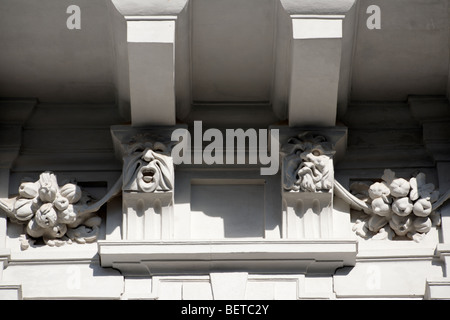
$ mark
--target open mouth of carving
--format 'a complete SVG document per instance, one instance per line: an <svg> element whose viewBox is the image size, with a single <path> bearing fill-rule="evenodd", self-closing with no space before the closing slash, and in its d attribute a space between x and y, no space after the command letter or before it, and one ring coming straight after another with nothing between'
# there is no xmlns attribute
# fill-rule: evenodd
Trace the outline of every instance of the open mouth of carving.
<svg viewBox="0 0 450 320"><path fill-rule="evenodd" d="M151 183L153 181L155 173L155 170L151 169L143 169L142 172L142 180L146 183Z"/></svg>

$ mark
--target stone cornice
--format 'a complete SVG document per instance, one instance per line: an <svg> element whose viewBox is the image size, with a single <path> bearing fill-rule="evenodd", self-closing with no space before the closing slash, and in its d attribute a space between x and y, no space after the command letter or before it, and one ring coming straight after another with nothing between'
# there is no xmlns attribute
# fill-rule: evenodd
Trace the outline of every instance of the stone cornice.
<svg viewBox="0 0 450 320"><path fill-rule="evenodd" d="M347 13L356 2L356 0L280 0L283 7L288 14L343 14Z"/></svg>
<svg viewBox="0 0 450 320"><path fill-rule="evenodd" d="M120 13L125 16L162 15L177 15L181 12L188 2L190 0L149 0L145 1L135 0L112 0L112 2ZM288 14L345 14L356 2L356 0L280 0L281 4Z"/></svg>
<svg viewBox="0 0 450 320"><path fill-rule="evenodd" d="M252 270L266 273L289 272L316 274L333 274L338 267L354 266L357 249L357 244L355 239L342 239L330 240L319 239L315 240L298 240L292 241L282 240L264 241L250 240L227 240L203 241L199 240L179 241L120 241L116 242L98 241L100 259L102 267L114 267L126 275L151 275L183 273L207 274L215 270Z"/></svg>
<svg viewBox="0 0 450 320"><path fill-rule="evenodd" d="M188 2L188 0L148 0L144 1L140 0L112 0L112 2L121 15L126 16L140 16L163 15L177 15L181 12Z"/></svg>

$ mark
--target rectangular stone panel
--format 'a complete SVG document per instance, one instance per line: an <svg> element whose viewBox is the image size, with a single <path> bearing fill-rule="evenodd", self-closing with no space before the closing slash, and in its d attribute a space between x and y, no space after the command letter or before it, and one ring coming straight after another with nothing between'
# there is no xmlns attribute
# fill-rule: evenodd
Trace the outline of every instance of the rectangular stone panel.
<svg viewBox="0 0 450 320"><path fill-rule="evenodd" d="M263 238L264 234L264 185L260 184L249 184L241 185L237 184L195 184L191 186L191 239L213 239L251 237Z"/></svg>

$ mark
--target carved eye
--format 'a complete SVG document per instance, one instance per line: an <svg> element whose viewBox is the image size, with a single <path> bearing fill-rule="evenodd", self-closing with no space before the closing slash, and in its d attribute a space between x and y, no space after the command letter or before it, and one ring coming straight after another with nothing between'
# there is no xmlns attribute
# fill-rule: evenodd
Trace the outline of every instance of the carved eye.
<svg viewBox="0 0 450 320"><path fill-rule="evenodd" d="M312 152L313 155L316 156L320 156L321 155L321 151L317 149L313 149Z"/></svg>
<svg viewBox="0 0 450 320"><path fill-rule="evenodd" d="M163 143L159 142L155 142L154 147L153 145L153 149L155 152L159 152L164 153L166 151L166 147Z"/></svg>

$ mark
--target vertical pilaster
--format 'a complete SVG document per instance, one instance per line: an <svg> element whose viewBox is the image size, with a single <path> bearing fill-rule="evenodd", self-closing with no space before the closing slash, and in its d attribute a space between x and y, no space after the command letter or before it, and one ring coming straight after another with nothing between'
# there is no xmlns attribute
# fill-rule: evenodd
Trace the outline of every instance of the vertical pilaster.
<svg viewBox="0 0 450 320"><path fill-rule="evenodd" d="M450 189L450 106L448 100L444 98L424 97L411 97L408 102L413 116L419 121L422 127L424 145L435 160L439 186L439 190L441 196ZM448 200L438 209L441 216L441 235L442 243L439 243L436 248L436 253L443 262L443 278L427 279L426 284L425 299L449 299L450 295L450 204Z"/></svg>
<svg viewBox="0 0 450 320"><path fill-rule="evenodd" d="M422 127L424 145L435 160L438 177L439 189L442 196L448 190L450 190L450 106L448 100L444 98L426 97L411 97L408 101L412 115L419 121ZM450 243L450 203L446 202L439 210L442 218L441 225L443 243Z"/></svg>

